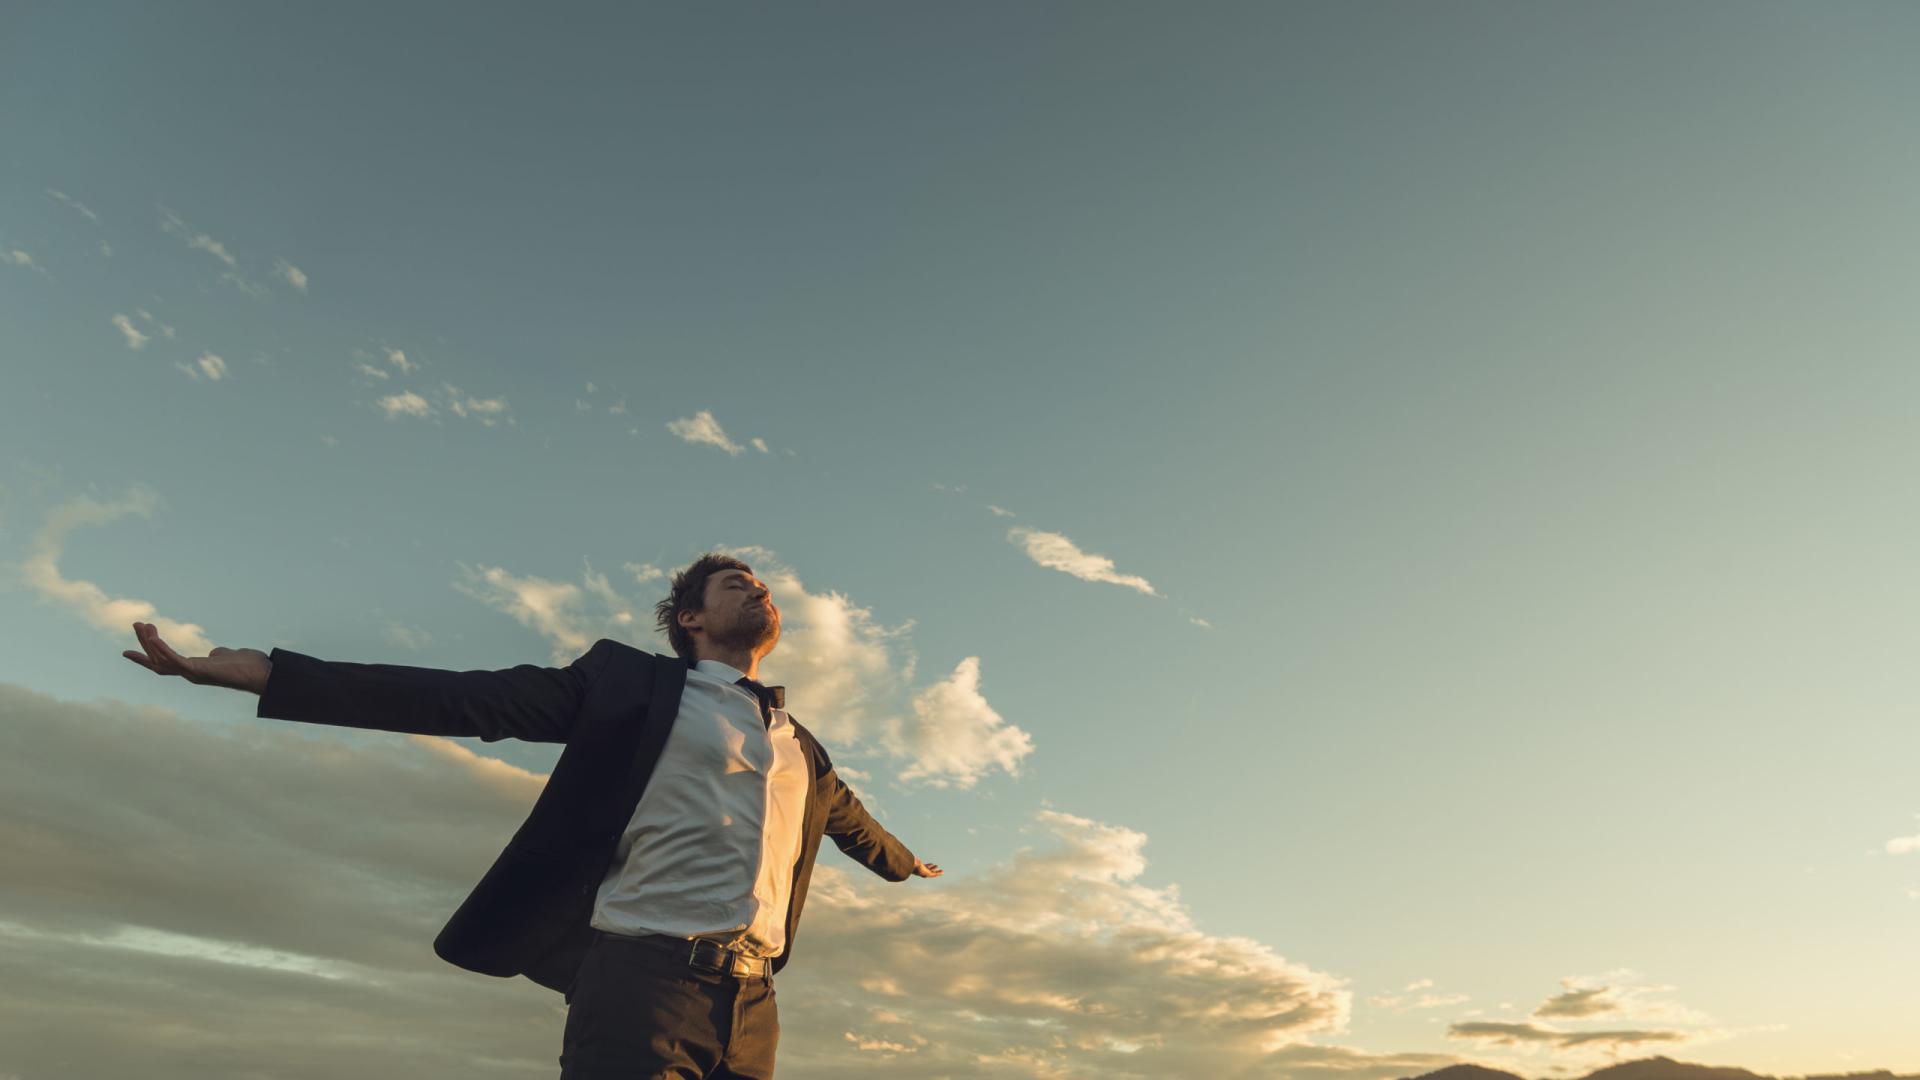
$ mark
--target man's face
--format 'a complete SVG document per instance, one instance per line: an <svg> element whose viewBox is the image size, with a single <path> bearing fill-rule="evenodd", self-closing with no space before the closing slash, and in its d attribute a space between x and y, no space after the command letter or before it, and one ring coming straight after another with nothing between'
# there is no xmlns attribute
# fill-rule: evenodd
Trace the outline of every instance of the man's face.
<svg viewBox="0 0 1920 1080"><path fill-rule="evenodd" d="M703 612L682 612L682 620L691 619L693 624L704 628L710 643L729 648L742 648L761 657L771 651L780 634L780 613L772 601L768 588L749 571L726 569L711 575L706 582Z"/></svg>

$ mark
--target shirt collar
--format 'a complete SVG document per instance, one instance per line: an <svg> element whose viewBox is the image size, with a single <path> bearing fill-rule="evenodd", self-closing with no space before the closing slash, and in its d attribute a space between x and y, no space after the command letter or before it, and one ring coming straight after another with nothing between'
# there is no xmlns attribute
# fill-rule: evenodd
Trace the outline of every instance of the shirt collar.
<svg viewBox="0 0 1920 1080"><path fill-rule="evenodd" d="M710 659L701 659L693 666L693 670L731 684L747 677L745 673L734 667L721 661Z"/></svg>

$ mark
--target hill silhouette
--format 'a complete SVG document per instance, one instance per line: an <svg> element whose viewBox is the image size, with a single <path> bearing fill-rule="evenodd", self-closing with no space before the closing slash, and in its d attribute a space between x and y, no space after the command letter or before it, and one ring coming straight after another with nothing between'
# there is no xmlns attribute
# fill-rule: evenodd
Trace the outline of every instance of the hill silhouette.
<svg viewBox="0 0 1920 1080"><path fill-rule="evenodd" d="M1920 1075L1899 1076L1886 1069L1839 1074L1815 1074L1802 1077L1773 1077L1739 1068L1709 1066L1678 1061L1661 1055L1602 1067L1578 1080L1920 1080ZM1454 1065L1404 1080L1527 1080L1514 1073L1473 1065Z"/></svg>

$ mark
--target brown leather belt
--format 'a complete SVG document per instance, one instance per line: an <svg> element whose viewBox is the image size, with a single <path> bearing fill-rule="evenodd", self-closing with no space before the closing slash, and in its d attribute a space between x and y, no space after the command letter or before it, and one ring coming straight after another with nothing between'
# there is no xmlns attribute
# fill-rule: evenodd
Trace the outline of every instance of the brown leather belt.
<svg viewBox="0 0 1920 1080"><path fill-rule="evenodd" d="M634 936L600 931L604 940L636 945L680 959L693 969L730 975L737 978L768 977L771 973L771 958L750 957L737 950L729 948L709 939L688 939L665 935Z"/></svg>

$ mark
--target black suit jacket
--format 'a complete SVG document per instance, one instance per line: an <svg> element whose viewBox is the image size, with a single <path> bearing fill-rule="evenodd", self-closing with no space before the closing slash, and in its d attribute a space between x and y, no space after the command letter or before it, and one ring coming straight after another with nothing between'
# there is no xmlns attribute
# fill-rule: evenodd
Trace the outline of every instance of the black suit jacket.
<svg viewBox="0 0 1920 1080"><path fill-rule="evenodd" d="M503 670L454 671L397 665L327 661L277 647L256 716L408 733L565 743L565 748L528 817L436 938L438 956L467 970L504 977L522 974L550 989L567 992L593 935L589 920L597 887L610 870L615 848L657 763L678 708L690 664L679 658L651 654L610 639L602 639L563 669L526 664ZM889 881L905 881L916 863L913 853L873 819L835 772L826 752L797 721L794 728L813 773L785 924L786 942L771 967L778 972L789 959L820 839L830 835L842 851Z"/></svg>

